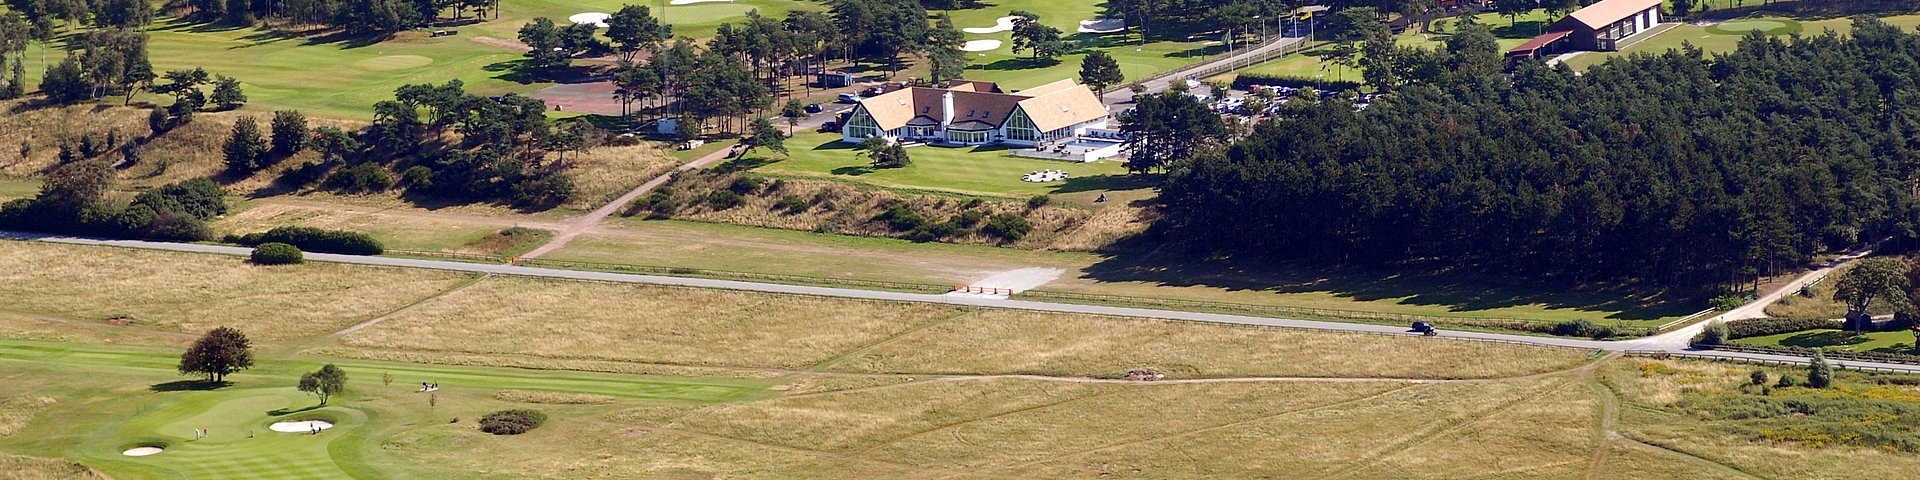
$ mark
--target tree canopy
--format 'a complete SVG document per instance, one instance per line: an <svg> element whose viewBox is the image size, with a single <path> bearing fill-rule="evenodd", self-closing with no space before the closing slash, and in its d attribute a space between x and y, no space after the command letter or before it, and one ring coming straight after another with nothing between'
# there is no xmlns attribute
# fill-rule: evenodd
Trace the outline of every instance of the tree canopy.
<svg viewBox="0 0 1920 480"><path fill-rule="evenodd" d="M228 327L219 327L203 335L182 355L177 371L184 375L203 375L213 382L223 382L225 376L253 366L250 340L238 330Z"/></svg>

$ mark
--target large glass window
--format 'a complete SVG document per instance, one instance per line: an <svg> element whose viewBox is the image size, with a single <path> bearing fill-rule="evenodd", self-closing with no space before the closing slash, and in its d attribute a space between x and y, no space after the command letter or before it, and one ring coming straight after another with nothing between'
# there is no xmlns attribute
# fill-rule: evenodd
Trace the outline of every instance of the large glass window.
<svg viewBox="0 0 1920 480"><path fill-rule="evenodd" d="M1007 140L1035 142L1039 135L1037 128L1022 110L1016 109L1009 117L1005 123Z"/></svg>
<svg viewBox="0 0 1920 480"><path fill-rule="evenodd" d="M989 132L979 131L953 131L949 130L947 135L949 140L959 143L985 143Z"/></svg>
<svg viewBox="0 0 1920 480"><path fill-rule="evenodd" d="M861 139L879 135L880 130L877 124L863 108L855 113L848 122L846 133L848 137L852 138Z"/></svg>

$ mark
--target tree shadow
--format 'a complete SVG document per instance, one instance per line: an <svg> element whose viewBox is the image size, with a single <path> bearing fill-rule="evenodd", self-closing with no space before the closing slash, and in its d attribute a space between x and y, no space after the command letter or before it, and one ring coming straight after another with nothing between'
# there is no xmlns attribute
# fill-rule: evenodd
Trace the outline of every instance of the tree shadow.
<svg viewBox="0 0 1920 480"><path fill-rule="evenodd" d="M972 65L966 69L975 70L1000 71L1034 69L1050 67L1062 63L1057 59L1009 58L982 65Z"/></svg>
<svg viewBox="0 0 1920 480"><path fill-rule="evenodd" d="M1117 191L1132 190L1155 187L1160 181L1156 176L1141 175L1100 175L1096 176L1070 177L1062 184L1053 190L1051 194L1062 194L1092 191Z"/></svg>
<svg viewBox="0 0 1920 480"><path fill-rule="evenodd" d="M860 176L877 172L876 169L870 166L845 166L832 169L831 173L835 175Z"/></svg>
<svg viewBox="0 0 1920 480"><path fill-rule="evenodd" d="M729 160L723 163L710 168L713 171L717 173L730 173L744 171L775 163L775 161L758 155L748 157L740 157Z"/></svg>
<svg viewBox="0 0 1920 480"><path fill-rule="evenodd" d="M1519 22L1506 26L1493 27L1490 32L1499 38L1522 39L1529 39L1545 33L1549 23L1543 20L1532 20L1524 22Z"/></svg>
<svg viewBox="0 0 1920 480"><path fill-rule="evenodd" d="M167 382L150 385L149 390L155 392L196 391L208 391L226 387L233 383L226 381L215 382L208 380L179 380L177 381Z"/></svg>
<svg viewBox="0 0 1920 480"><path fill-rule="evenodd" d="M1871 338L1837 330L1828 330L1803 333L1782 339L1779 343L1784 346L1811 348L1819 348L1833 346L1853 345L1869 342Z"/></svg>
<svg viewBox="0 0 1920 480"><path fill-rule="evenodd" d="M499 73L492 78L524 85L546 81L541 70L528 68L524 66L527 61L525 58L493 63L482 67L482 71Z"/></svg>
<svg viewBox="0 0 1920 480"><path fill-rule="evenodd" d="M265 412L270 416L281 416L305 412L319 409L325 407L325 404L317 404L315 405L299 408L284 408L272 410Z"/></svg>

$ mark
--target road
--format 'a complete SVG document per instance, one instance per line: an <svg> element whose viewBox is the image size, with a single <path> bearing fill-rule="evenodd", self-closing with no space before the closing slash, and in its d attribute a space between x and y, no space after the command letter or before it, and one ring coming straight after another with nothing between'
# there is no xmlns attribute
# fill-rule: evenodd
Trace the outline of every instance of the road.
<svg viewBox="0 0 1920 480"><path fill-rule="evenodd" d="M1055 303L1018 300L879 291L722 280L599 272L405 258L308 253L308 260L355 264L626 283L666 285L890 301L913 302L1051 312L1194 321L1199 322L1385 334L1413 335L1403 327L1110 306ZM1699 329L1693 327L1646 339L1610 342L1557 337L1543 337L1479 332L1449 331L1442 334L1448 338L1506 342L1557 347L1616 351L1649 350L1708 355L1732 359L1805 362L1805 358L1774 355L1712 351L1688 351L1686 343L1673 340L1689 338ZM0 238L83 245L93 245L244 256L252 249L234 246L95 239L0 231ZM1920 373L1920 366L1869 362L1833 362L1837 365L1867 367ZM1714 318L1750 313L1747 307L1762 308L1768 300L1779 296L1771 295ZM1818 278L1808 274L1795 282ZM1829 271L1842 260L1822 269ZM1798 289L1792 285L1781 292Z"/></svg>
<svg viewBox="0 0 1920 480"><path fill-rule="evenodd" d="M1233 64L1245 64L1250 59L1278 50L1287 49L1305 41L1306 37L1285 37L1263 44L1258 44L1243 50L1237 50L1230 55L1223 55L1196 63L1180 69L1174 74L1148 80L1140 83L1146 87L1146 94L1158 93L1170 89L1174 81L1182 81L1194 77L1208 77L1226 72ZM1125 109L1119 105L1131 103L1135 93L1126 87L1104 94L1101 99L1115 113Z"/></svg>
<svg viewBox="0 0 1920 480"><path fill-rule="evenodd" d="M1674 351L1683 350L1690 344L1690 340L1704 329L1706 325L1714 321L1727 321L1767 317L1764 308L1777 302L1786 295L1794 294L1810 283L1820 279L1847 263L1866 256L1872 252L1873 247L1866 247L1830 261L1825 266L1802 275L1780 289L1760 297L1753 301L1700 322L1663 334L1639 340L1642 346L1636 348Z"/></svg>

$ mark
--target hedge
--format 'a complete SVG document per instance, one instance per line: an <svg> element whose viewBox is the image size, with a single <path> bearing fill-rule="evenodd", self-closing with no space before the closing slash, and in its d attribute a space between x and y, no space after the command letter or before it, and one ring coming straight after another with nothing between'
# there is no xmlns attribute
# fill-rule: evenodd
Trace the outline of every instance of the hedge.
<svg viewBox="0 0 1920 480"><path fill-rule="evenodd" d="M263 233L254 233L241 236L228 235L226 242L249 246L256 246L267 243L282 243L289 244L307 252L359 255L378 255L384 252L384 248L379 241L364 233L338 230L326 230L309 227L278 227Z"/></svg>
<svg viewBox="0 0 1920 480"><path fill-rule="evenodd" d="M1726 323L1730 334L1728 339L1735 339L1765 336L1819 329L1836 329L1841 327L1841 323L1826 319L1761 318L1757 319L1734 320Z"/></svg>
<svg viewBox="0 0 1920 480"><path fill-rule="evenodd" d="M274 243L270 242L261 244L255 247L251 255L251 259L255 264L268 265L299 264L304 262L302 251L292 245L284 243Z"/></svg>
<svg viewBox="0 0 1920 480"><path fill-rule="evenodd" d="M484 432L499 435L517 435L538 427L547 419L546 415L540 411L521 409L511 409L490 413L482 417L479 422L479 428Z"/></svg>
<svg viewBox="0 0 1920 480"><path fill-rule="evenodd" d="M1355 82L1340 81L1284 76L1242 73L1237 76L1230 86L1235 89L1248 90L1251 85L1274 86L1283 86L1295 88L1314 88L1323 92L1332 91L1357 90L1361 85Z"/></svg>

